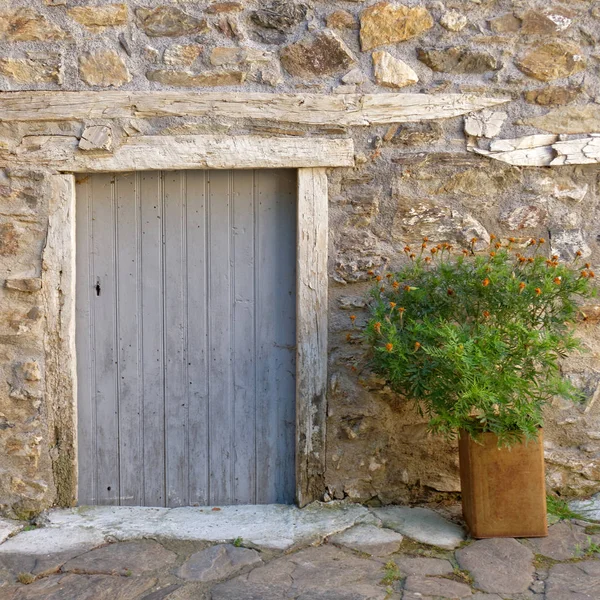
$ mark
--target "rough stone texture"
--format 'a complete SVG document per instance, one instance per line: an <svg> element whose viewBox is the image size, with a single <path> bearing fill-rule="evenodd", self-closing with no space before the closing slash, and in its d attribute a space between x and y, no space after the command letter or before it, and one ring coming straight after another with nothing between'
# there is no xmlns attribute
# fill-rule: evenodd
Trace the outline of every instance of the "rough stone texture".
<svg viewBox="0 0 600 600"><path fill-rule="evenodd" d="M587 500L576 500L569 503L570 509L588 519L600 522L600 494L598 494Z"/></svg>
<svg viewBox="0 0 600 600"><path fill-rule="evenodd" d="M280 505L236 506L224 506L218 512L209 508L176 508L172 509L136 507L89 507L82 511L68 509L49 511L46 528L38 531L37 536L30 536L19 543L20 538L13 540L0 547L0 553L8 543L10 552L29 552L39 539L42 544L53 544L59 549L78 544L78 539L83 538L86 542L112 538L124 541L137 539L141 537L213 542L232 541L240 537L248 544L273 550L287 550L296 546L313 543L360 523L372 523L376 520L365 507L359 505L333 502L324 506L316 503L301 510L294 506Z"/></svg>
<svg viewBox="0 0 600 600"><path fill-rule="evenodd" d="M105 86L119 87L130 81L132 77L123 59L114 50L106 50L93 53L88 53L81 56L79 60L79 73L82 80L90 86Z"/></svg>
<svg viewBox="0 0 600 600"><path fill-rule="evenodd" d="M393 88L401 88L418 82L418 76L411 67L404 62L395 58L387 52L383 51L377 51L372 54L375 78L380 85Z"/></svg>
<svg viewBox="0 0 600 600"><path fill-rule="evenodd" d="M86 127L82 133L79 143L79 149L83 151L92 151L97 150L112 151L113 147L113 140L111 127L105 126L89 126L91 127Z"/></svg>
<svg viewBox="0 0 600 600"><path fill-rule="evenodd" d="M467 584L440 578L417 575L409 575L405 580L403 589L420 597L441 597L457 599L473 596L471 589Z"/></svg>
<svg viewBox="0 0 600 600"><path fill-rule="evenodd" d="M45 42L62 40L68 37L67 33L56 24L34 10L27 8L22 8L9 12L0 12L0 41L13 42L18 42L41 41Z"/></svg>
<svg viewBox="0 0 600 600"><path fill-rule="evenodd" d="M287 72L295 76L310 78L327 75L346 70L355 63L355 58L350 50L341 38L331 31L325 31L315 36L304 39L283 49L281 53L281 63Z"/></svg>
<svg viewBox="0 0 600 600"><path fill-rule="evenodd" d="M186 71L151 70L146 73L146 77L151 81L163 84L180 87L211 87L241 85L246 80L246 73L241 71L224 71L206 72L198 74Z"/></svg>
<svg viewBox="0 0 600 600"><path fill-rule="evenodd" d="M152 579L145 579L122 577L115 577L99 575L83 576L68 574L66 575L57 575L38 580L27 586L20 586L12 591L9 587L7 600L74 600L130 600L138 597L151 589L156 582Z"/></svg>
<svg viewBox="0 0 600 600"><path fill-rule="evenodd" d="M511 139L540 133L586 135L600 132L600 79L597 67L600 9L585 1L514 2L507 0L472 2L320 2L200 2L60 0L0 2L0 89L92 91L114 88L145 94L153 91L239 93L323 93L352 108L358 101L352 92L394 92L374 81L372 51L361 51L360 34L348 28L334 29L357 62L336 72L298 75L281 70L279 56L283 47L321 35L332 17L329 28L362 21L364 36L416 70L421 81L399 93L467 93L477 97L511 97L499 110L508 114L496 138ZM478 237L481 250L492 233L502 237L552 236L552 248L569 257L581 246L594 266L599 262L598 225L600 201L597 166L514 168L465 152L464 118L367 126L278 125L210 116L170 115L154 118L138 112L114 119L110 111L67 121L17 122L8 115L0 121L0 151L5 156L57 136L77 145L86 127L112 127L114 148L138 135L243 134L353 138L356 152L356 168L329 170L329 376L326 469L321 497L378 503L409 503L459 491L458 466L455 445L428 435L425 420L362 367L366 356L348 317L366 318L365 306L341 306L338 297L361 297L368 292L371 270L393 269L403 261L403 247L427 235L437 242L464 243L467 235ZM73 503L76 481L73 470L75 451L63 377L55 367L57 335L47 329L57 319L48 300L60 274L41 257L49 235L51 179L33 165L0 169L0 469L0 512L29 519L48 505ZM600 491L600 405L598 401L600 337L596 320L582 320L577 332L591 352L563 361L562 370L584 390L587 400L581 407L557 400L546 408L547 485L567 497L591 495ZM108 51L117 53L130 75L120 67L119 83L86 84L77 70L80 57ZM485 67L484 72L434 72L417 60L417 47L440 52L443 64ZM110 5L127 5L127 17L123 24L85 27L68 14L75 9L92 22ZM539 68L540 50L550 44L544 73L574 73L549 85L523 73L516 65L532 54L532 68ZM36 361L42 379L27 381L18 365ZM449 48L465 48L479 60L451 57L444 57ZM29 291L27 281L43 278L46 286ZM198 57L186 47L204 48Z"/></svg>
<svg viewBox="0 0 600 600"><path fill-rule="evenodd" d="M387 507L373 510L374 514L382 521L383 526L394 530L406 536L419 542L447 549L453 549L460 545L465 538L465 534L461 527L445 519L435 512L429 509L423 508L395 507Z"/></svg>
<svg viewBox="0 0 600 600"><path fill-rule="evenodd" d="M0 58L0 75L4 76L9 78L17 83L62 83L60 55L51 55L46 58L30 58L24 59Z"/></svg>
<svg viewBox="0 0 600 600"><path fill-rule="evenodd" d="M6 540L10 537L19 532L23 528L23 524L17 521L10 520L6 519L0 519L0 544Z"/></svg>
<svg viewBox="0 0 600 600"><path fill-rule="evenodd" d="M279 600L283 598L296 598L306 600L310 598L350 600L384 600L387 593L385 587L379 584L382 578L382 567L380 562L349 555L332 546L303 550L288 557L279 558L262 567L256 568L249 573L215 586L212 591L212 600L258 600Z"/></svg>
<svg viewBox="0 0 600 600"><path fill-rule="evenodd" d="M206 20L197 18L187 13L176 7L164 6L160 6L153 9L140 8L136 10L136 15L144 32L151 37L172 37L188 35L205 31L207 28Z"/></svg>
<svg viewBox="0 0 600 600"><path fill-rule="evenodd" d="M397 552L403 539L402 535L394 531L379 528L373 525L358 525L341 533L332 536L329 541L334 544L344 546L360 552L379 557L388 555Z"/></svg>
<svg viewBox="0 0 600 600"><path fill-rule="evenodd" d="M483 51L474 51L466 47L454 47L442 50L430 48L420 48L417 53L418 59L424 63L434 71L446 73L461 74L471 73L476 74L480 74L500 69L502 67L495 58L487 52Z"/></svg>
<svg viewBox="0 0 600 600"><path fill-rule="evenodd" d="M401 573L407 576L415 575L420 576L440 576L452 574L453 570L452 564L448 560L435 558L404 556L395 556L393 560Z"/></svg>
<svg viewBox="0 0 600 600"><path fill-rule="evenodd" d="M70 8L66 13L74 20L88 28L95 30L98 28L102 29L109 26L117 26L126 24L128 17L128 6L125 4L110 4L103 6L98 5L94 6L81 6Z"/></svg>
<svg viewBox="0 0 600 600"><path fill-rule="evenodd" d="M580 48L569 42L558 40L535 47L516 62L518 68L525 74L542 81L550 81L567 77L585 69L586 63Z"/></svg>
<svg viewBox="0 0 600 600"><path fill-rule="evenodd" d="M93 575L138 575L147 571L153 571L173 564L176 559L176 554L166 549L155 541L144 540L115 544L111 544L80 555L64 564L61 570L65 572Z"/></svg>
<svg viewBox="0 0 600 600"><path fill-rule="evenodd" d="M333 29L348 29L352 30L360 28L356 19L350 12L343 10L338 10L328 15L326 23L328 28Z"/></svg>
<svg viewBox="0 0 600 600"><path fill-rule="evenodd" d="M254 550L237 547L230 544L219 544L193 554L178 570L178 576L182 579L190 581L209 582L229 578L245 567L254 566L262 562L259 553Z"/></svg>
<svg viewBox="0 0 600 600"><path fill-rule="evenodd" d="M546 584L546 591L545 600L591 600L600 597L600 561L585 561L572 564L558 564L551 567Z"/></svg>
<svg viewBox="0 0 600 600"><path fill-rule="evenodd" d="M501 538L479 540L456 552L456 558L460 567L468 571L473 577L475 586L484 592L506 594L517 594L525 592L532 582L534 570L533 563L534 555L528 548L513 539Z"/></svg>
<svg viewBox="0 0 600 600"><path fill-rule="evenodd" d="M365 51L383 45L398 43L418 36L433 27L434 22L428 10L422 7L410 7L383 1L367 8L360 14L360 33L361 49Z"/></svg>
<svg viewBox="0 0 600 600"><path fill-rule="evenodd" d="M584 527L581 527L568 522L563 521L551 526L548 531L548 537L544 538L529 539L529 543L535 554L540 554L557 561L562 561L574 558L580 558L588 545L588 535L586 535Z"/></svg>

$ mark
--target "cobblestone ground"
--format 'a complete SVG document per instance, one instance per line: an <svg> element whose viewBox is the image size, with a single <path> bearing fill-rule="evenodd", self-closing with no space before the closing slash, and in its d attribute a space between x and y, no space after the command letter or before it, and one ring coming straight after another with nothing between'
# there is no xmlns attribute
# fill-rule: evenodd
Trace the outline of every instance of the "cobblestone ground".
<svg viewBox="0 0 600 600"><path fill-rule="evenodd" d="M297 545L284 551L257 546L240 538L224 543L176 540L163 537L108 543L91 542L58 551L56 547L45 553L15 542L28 534L21 533L6 542L0 556L0 599L7 600L422 600L458 599L487 600L600 600L600 524L578 520L555 520L548 538L525 540L506 539L468 540L458 525L457 509L437 513L430 510L390 507L371 511L368 519L307 546Z"/></svg>

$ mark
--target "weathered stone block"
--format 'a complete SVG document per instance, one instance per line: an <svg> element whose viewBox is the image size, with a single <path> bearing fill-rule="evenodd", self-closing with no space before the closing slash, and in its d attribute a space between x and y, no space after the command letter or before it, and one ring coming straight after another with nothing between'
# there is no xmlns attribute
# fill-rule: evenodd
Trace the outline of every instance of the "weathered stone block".
<svg viewBox="0 0 600 600"><path fill-rule="evenodd" d="M525 124L553 133L560 134L593 133L600 131L600 106L588 104L587 105L566 107L553 110L543 115L529 118L524 120Z"/></svg>
<svg viewBox="0 0 600 600"><path fill-rule="evenodd" d="M188 35L204 32L208 30L208 25L205 19L197 18L185 12L178 8L170 6L159 6L153 9L143 8L137 8L136 13L140 23L140 26L146 34L151 37L172 37Z"/></svg>
<svg viewBox="0 0 600 600"><path fill-rule="evenodd" d="M444 13L440 19L440 23L443 27L449 31L456 32L463 30L468 24L468 19L458 11L451 10Z"/></svg>
<svg viewBox="0 0 600 600"><path fill-rule="evenodd" d="M46 59L34 59L0 58L0 75L7 77L17 83L62 83L62 78L60 60L60 55L51 55Z"/></svg>
<svg viewBox="0 0 600 600"><path fill-rule="evenodd" d="M0 41L14 42L37 41L54 41L65 40L70 36L60 27L33 9L27 8L21 8L13 11L5 12L0 13Z"/></svg>
<svg viewBox="0 0 600 600"><path fill-rule="evenodd" d="M176 44L167 48L163 56L163 62L169 66L186 67L190 67L198 58L203 51L203 47L197 44Z"/></svg>
<svg viewBox="0 0 600 600"><path fill-rule="evenodd" d="M251 20L256 24L262 27L276 30L284 33L289 31L305 19L307 10L305 4L299 4L285 0L275 0L269 7L255 11L251 16Z"/></svg>
<svg viewBox="0 0 600 600"><path fill-rule="evenodd" d="M240 2L230 1L232 2L216 2L208 6L206 10L207 14L211 14L232 13L241 11L244 9L244 5Z"/></svg>
<svg viewBox="0 0 600 600"><path fill-rule="evenodd" d="M37 277L30 278L22 278L6 279L5 286L9 289L16 290L29 293L39 291L42 287L42 283L41 278Z"/></svg>
<svg viewBox="0 0 600 600"><path fill-rule="evenodd" d="M559 11L553 11L547 13L531 10L522 15L521 33L528 35L546 35L555 34L568 28L572 21L567 15Z"/></svg>
<svg viewBox="0 0 600 600"><path fill-rule="evenodd" d="M206 87L229 86L240 85L246 80L246 73L241 71L216 71L197 74L187 71L152 70L147 72L146 76L150 81L154 81L162 84L183 87Z"/></svg>
<svg viewBox="0 0 600 600"><path fill-rule="evenodd" d="M572 102L581 94L581 88L562 86L549 86L539 89L529 90L524 93L524 97L527 103L536 104L544 106L555 105L564 105Z"/></svg>
<svg viewBox="0 0 600 600"><path fill-rule="evenodd" d="M81 151L92 151L97 150L112 151L113 147L113 137L111 128L107 126L89 126L83 130L78 146Z"/></svg>
<svg viewBox="0 0 600 600"><path fill-rule="evenodd" d="M585 70L586 62L581 49L573 43L560 40L556 40L538 46L516 61L516 66L524 73L529 76L542 81L550 81L566 77Z"/></svg>
<svg viewBox="0 0 600 600"><path fill-rule="evenodd" d="M418 82L419 78L413 69L403 61L395 58L386 51L377 51L372 54L374 68L375 80L381 85L394 88L401 88Z"/></svg>
<svg viewBox="0 0 600 600"><path fill-rule="evenodd" d="M309 78L331 75L347 69L355 63L356 59L345 43L333 32L326 30L314 36L307 37L296 43L285 47L281 53L281 64L291 75Z"/></svg>
<svg viewBox="0 0 600 600"><path fill-rule="evenodd" d="M384 1L371 6L363 11L360 16L360 33L361 49L365 51L382 45L393 44L417 37L434 26L434 21L428 10L422 7L409 7Z"/></svg>
<svg viewBox="0 0 600 600"><path fill-rule="evenodd" d="M122 3L120 4L82 6L77 6L69 9L67 13L70 17L82 25L92 30L102 29L109 26L117 26L126 24L128 17L128 6Z"/></svg>
<svg viewBox="0 0 600 600"><path fill-rule="evenodd" d="M359 28L358 23L353 15L347 11L343 10L338 10L328 15L326 21L327 27L331 29L347 29L354 30Z"/></svg>
<svg viewBox="0 0 600 600"><path fill-rule="evenodd" d="M426 49L421 47L417 51L417 58L424 63L434 71L447 73L460 74L480 74L500 69L501 65L492 55L484 51L474 51L467 47L454 47L442 50L433 48Z"/></svg>
<svg viewBox="0 0 600 600"><path fill-rule="evenodd" d="M125 63L118 53L113 50L101 50L96 52L83 54L79 59L79 74L82 80L90 86L113 87L120 87L127 82L131 81L132 77Z"/></svg>

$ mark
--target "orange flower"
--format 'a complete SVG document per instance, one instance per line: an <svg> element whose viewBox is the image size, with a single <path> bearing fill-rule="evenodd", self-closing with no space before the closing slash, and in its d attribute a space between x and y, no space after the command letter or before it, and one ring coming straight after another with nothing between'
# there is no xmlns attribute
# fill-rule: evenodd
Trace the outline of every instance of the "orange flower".
<svg viewBox="0 0 600 600"><path fill-rule="evenodd" d="M589 273L588 273L590 278L595 278L595 274L593 270L592 272L590 269Z"/></svg>
<svg viewBox="0 0 600 600"><path fill-rule="evenodd" d="M416 255L413 253L411 253L409 257L411 260L415 260L414 259Z"/></svg>
<svg viewBox="0 0 600 600"><path fill-rule="evenodd" d="M582 278L587 278L589 274L588 273L588 272L584 270L580 274Z"/></svg>
<svg viewBox="0 0 600 600"><path fill-rule="evenodd" d="M389 279L394 275L391 273L387 273L386 276L387 279Z"/></svg>
<svg viewBox="0 0 600 600"><path fill-rule="evenodd" d="M432 247L430 251L432 255L436 254L438 250L435 246L433 249Z"/></svg>
<svg viewBox="0 0 600 600"><path fill-rule="evenodd" d="M582 256L582 252L583 251L579 250L574 254L578 257L581 257Z"/></svg>
<svg viewBox="0 0 600 600"><path fill-rule="evenodd" d="M490 233L490 241L492 241L496 239L496 235L492 233L491 235Z"/></svg>
<svg viewBox="0 0 600 600"><path fill-rule="evenodd" d="M423 242L421 247L423 248L421 249L425 249L427 248L427 244L424 242Z"/></svg>
<svg viewBox="0 0 600 600"><path fill-rule="evenodd" d="M490 315L489 311L485 310L482 313L482 314L486 319L490 317Z"/></svg>
<svg viewBox="0 0 600 600"><path fill-rule="evenodd" d="M492 257L492 258L496 256L496 252L492 251L491 253L490 251L490 257Z"/></svg>
<svg viewBox="0 0 600 600"><path fill-rule="evenodd" d="M356 315L352 314L349 318L350 318L351 322L354 323L356 319Z"/></svg>
<svg viewBox="0 0 600 600"><path fill-rule="evenodd" d="M346 341L348 342L352 341L352 337L350 333L349 332L346 336Z"/></svg>
<svg viewBox="0 0 600 600"><path fill-rule="evenodd" d="M367 270L367 275L372 276L374 275L374 271L373 270L369 270L368 272Z"/></svg>
<svg viewBox="0 0 600 600"><path fill-rule="evenodd" d="M382 279L383 278L379 275L377 275L375 279L376 279L377 282L380 282Z"/></svg>
<svg viewBox="0 0 600 600"><path fill-rule="evenodd" d="M532 240L531 238L527 244L528 246L531 245L536 245L536 241L533 237Z"/></svg>
<svg viewBox="0 0 600 600"><path fill-rule="evenodd" d="M385 292L385 287L381 286L383 287L380 287L380 292L383 292L381 293Z"/></svg>
<svg viewBox="0 0 600 600"><path fill-rule="evenodd" d="M398 310L401 314L405 312L405 308L403 307L399 307Z"/></svg>
<svg viewBox="0 0 600 600"><path fill-rule="evenodd" d="M516 238L512 237L509 237L508 239L510 243L514 243L516 242Z"/></svg>
<svg viewBox="0 0 600 600"><path fill-rule="evenodd" d="M490 283L490 282L489 278L485 278L482 282L483 287L487 287Z"/></svg>
<svg viewBox="0 0 600 600"><path fill-rule="evenodd" d="M518 259L520 263L522 263L526 262L526 258L522 256L519 256Z"/></svg>
<svg viewBox="0 0 600 600"><path fill-rule="evenodd" d="M530 256L527 260L528 263L533 263L534 261L535 260L531 257Z"/></svg>
<svg viewBox="0 0 600 600"><path fill-rule="evenodd" d="M409 285L405 285L403 289L405 292L409 292L410 291L410 287Z"/></svg>
<svg viewBox="0 0 600 600"><path fill-rule="evenodd" d="M467 256L469 254L468 250L464 249L462 251L463 255Z"/></svg>
<svg viewBox="0 0 600 600"><path fill-rule="evenodd" d="M559 256L555 254L551 256L551 258L553 261L557 261L559 258Z"/></svg>
<svg viewBox="0 0 600 600"><path fill-rule="evenodd" d="M471 244L475 244L478 240L478 238L474 237L471 240Z"/></svg>
<svg viewBox="0 0 600 600"><path fill-rule="evenodd" d="M538 243L540 245L544 244L545 243L545 239L543 238L539 238Z"/></svg>
<svg viewBox="0 0 600 600"><path fill-rule="evenodd" d="M453 296L454 294L454 290L450 288L448 288L447 291L447 295L449 296Z"/></svg>
<svg viewBox="0 0 600 600"><path fill-rule="evenodd" d="M591 268L591 263L587 262L589 263L585 263L584 267L588 269Z"/></svg>
<svg viewBox="0 0 600 600"><path fill-rule="evenodd" d="M404 252L409 253L411 250L410 245L409 247L408 245L404 247Z"/></svg>
<svg viewBox="0 0 600 600"><path fill-rule="evenodd" d="M393 310L396 306L396 303L394 302L390 302L390 306Z"/></svg>
<svg viewBox="0 0 600 600"><path fill-rule="evenodd" d="M430 239L426 236L424 237L423 238L423 242L428 242L429 240Z"/></svg>
<svg viewBox="0 0 600 600"><path fill-rule="evenodd" d="M392 352L393 348L393 344L391 343L387 343L385 347L388 352Z"/></svg>
<svg viewBox="0 0 600 600"><path fill-rule="evenodd" d="M561 278L562 277L555 277L554 280L553 280L556 285L560 285L562 281Z"/></svg>
<svg viewBox="0 0 600 600"><path fill-rule="evenodd" d="M495 244L495 248L497 249L500 249L502 245L500 242L498 242Z"/></svg>
<svg viewBox="0 0 600 600"><path fill-rule="evenodd" d="M520 282L519 285L519 289L521 293L524 289L525 289L526 285L524 282Z"/></svg>
<svg viewBox="0 0 600 600"><path fill-rule="evenodd" d="M400 284L396 281L393 281L392 284L392 286L394 289L398 289L399 285Z"/></svg>
<svg viewBox="0 0 600 600"><path fill-rule="evenodd" d="M425 261L426 263L430 263L431 261L431 257L425 257Z"/></svg>
<svg viewBox="0 0 600 600"><path fill-rule="evenodd" d="M418 341L416 342L415 343L414 350L417 351L421 346L421 345Z"/></svg>
<svg viewBox="0 0 600 600"><path fill-rule="evenodd" d="M381 333L381 323L379 322L375 322L373 327L375 331L379 334Z"/></svg>
<svg viewBox="0 0 600 600"><path fill-rule="evenodd" d="M541 295L542 291L539 287L537 288L535 288L535 292L537 296Z"/></svg>

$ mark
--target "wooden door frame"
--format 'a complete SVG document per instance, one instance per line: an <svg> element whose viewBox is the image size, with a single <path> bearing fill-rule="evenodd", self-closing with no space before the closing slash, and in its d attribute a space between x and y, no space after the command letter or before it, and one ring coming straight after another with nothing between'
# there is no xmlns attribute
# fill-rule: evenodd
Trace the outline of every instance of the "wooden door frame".
<svg viewBox="0 0 600 600"><path fill-rule="evenodd" d="M139 136L113 153L85 154L76 149L61 155L51 152L40 162L54 171L49 175L50 185L48 234L43 256L43 292L47 318L46 339L46 390L52 423L58 423L69 450L62 453L58 467L62 471L57 479L57 503L63 506L77 502L77 359L75 343L75 246L76 208L75 173L118 172L148 170L297 168L297 180L296 399L296 501L300 507L321 498L324 492L328 329L328 214L327 167L349 167L354 165L353 140L269 138L258 136Z"/></svg>

